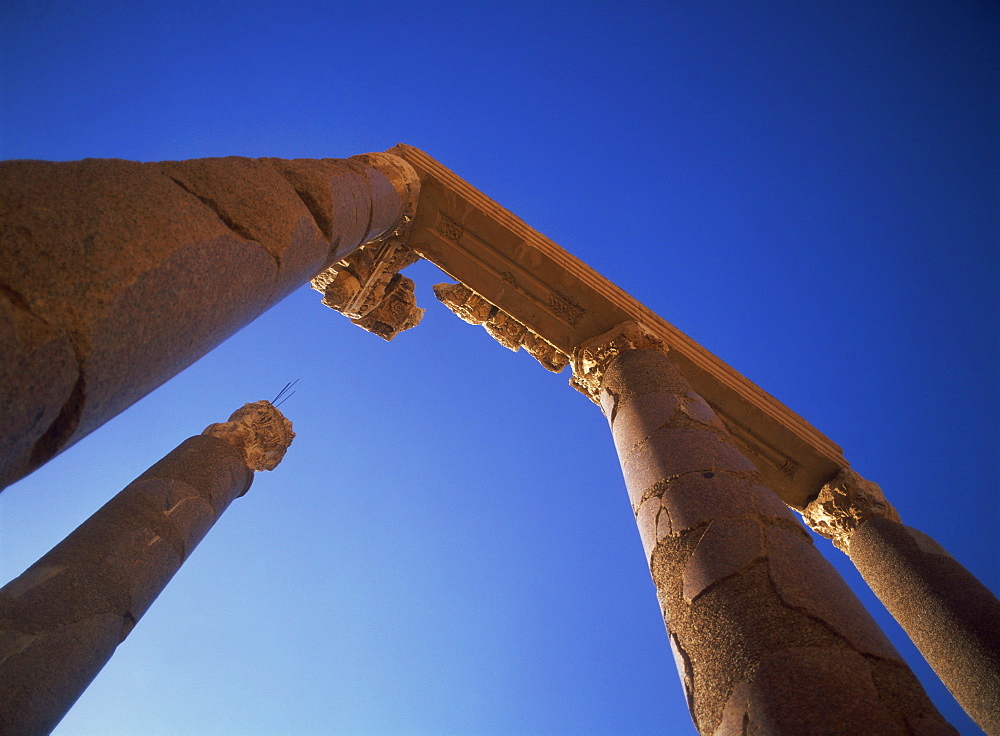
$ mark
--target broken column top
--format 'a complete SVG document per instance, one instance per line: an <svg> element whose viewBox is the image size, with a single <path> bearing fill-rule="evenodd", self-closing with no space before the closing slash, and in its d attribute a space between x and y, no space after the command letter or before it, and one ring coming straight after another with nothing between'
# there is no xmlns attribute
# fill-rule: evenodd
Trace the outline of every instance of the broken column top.
<svg viewBox="0 0 1000 736"><path fill-rule="evenodd" d="M211 436L224 440L240 452L249 468L255 471L272 470L281 462L287 449L295 436L291 422L269 401L264 400L246 404L231 415L227 422L210 424L201 434Z"/></svg>
<svg viewBox="0 0 1000 736"><path fill-rule="evenodd" d="M836 476L822 487L817 496L802 511L804 521L815 532L833 541L834 545L845 552L849 551L851 534L867 520L873 518L886 518L900 523L899 513L887 500L878 485L865 479L850 468L842 468Z"/></svg>

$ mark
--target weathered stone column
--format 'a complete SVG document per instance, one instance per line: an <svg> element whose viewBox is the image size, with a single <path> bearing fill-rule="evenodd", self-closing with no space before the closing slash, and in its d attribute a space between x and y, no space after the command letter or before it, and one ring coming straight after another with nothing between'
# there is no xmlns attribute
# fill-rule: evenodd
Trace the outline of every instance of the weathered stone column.
<svg viewBox="0 0 1000 736"><path fill-rule="evenodd" d="M886 500L879 486L845 467L803 511L804 519L818 533L831 539L838 548L847 553L873 591L894 616L965 711L989 734L1000 734L1000 601L976 578L928 535L900 523L899 514Z"/></svg>
<svg viewBox="0 0 1000 736"><path fill-rule="evenodd" d="M92 159L74 162L0 161L0 399L5 419L0 425L0 488L24 476L198 359L296 288L366 243L388 235L413 213L419 188L418 176L404 160L389 154L369 154L348 159L301 160L225 158L153 163Z"/></svg>
<svg viewBox="0 0 1000 736"><path fill-rule="evenodd" d="M254 470L273 469L281 460L294 435L289 421L267 401L244 405L226 423L210 425L202 435L189 438L146 471L25 572L0 589L0 734L43 735L51 731L75 702L231 501L249 490Z"/></svg>
<svg viewBox="0 0 1000 736"><path fill-rule="evenodd" d="M930 702L920 684L845 583L815 549L808 534L783 503L761 483L755 466L741 454L708 404L693 391L658 342L635 323L625 323L574 351L574 383L600 402L610 424L691 714L701 734L934 734L955 733Z"/></svg>

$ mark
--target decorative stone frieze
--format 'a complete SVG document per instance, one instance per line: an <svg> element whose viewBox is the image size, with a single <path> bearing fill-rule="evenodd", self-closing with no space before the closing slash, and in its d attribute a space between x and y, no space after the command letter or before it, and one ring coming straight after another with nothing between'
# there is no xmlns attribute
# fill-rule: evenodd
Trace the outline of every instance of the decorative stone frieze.
<svg viewBox="0 0 1000 736"><path fill-rule="evenodd" d="M653 349L666 352L667 348L663 341L649 332L639 323L632 321L627 321L618 324L612 329L585 342L574 350L572 359L573 375L570 381L571 386L587 396L595 403L600 405L600 390L604 372L615 358L622 352L629 349Z"/></svg>
<svg viewBox="0 0 1000 736"><path fill-rule="evenodd" d="M353 323L389 341L401 332L418 325L425 311L416 305L413 281L398 272L419 260L419 256L400 241L405 235L405 225L383 240L366 244L347 259L339 262L311 280L312 288L324 294L323 304L349 317Z"/></svg>
<svg viewBox="0 0 1000 736"><path fill-rule="evenodd" d="M548 370L554 372L560 372L571 362L568 355L484 298L461 283L453 284L444 283L433 286L436 297L454 313L469 324L480 325L503 346L515 352L522 347Z"/></svg>
<svg viewBox="0 0 1000 736"><path fill-rule="evenodd" d="M225 441L241 453L248 467L253 471L273 470L281 461L295 436L291 422L269 401L264 400L246 404L231 415L227 422L210 424L201 434L216 437Z"/></svg>
<svg viewBox="0 0 1000 736"><path fill-rule="evenodd" d="M806 523L813 531L833 541L834 545L846 553L849 549L851 534L862 524L870 518L884 518L899 522L900 518L898 512L886 499L878 485L865 479L849 468L842 468L834 478L823 486L816 498L809 503L801 513Z"/></svg>

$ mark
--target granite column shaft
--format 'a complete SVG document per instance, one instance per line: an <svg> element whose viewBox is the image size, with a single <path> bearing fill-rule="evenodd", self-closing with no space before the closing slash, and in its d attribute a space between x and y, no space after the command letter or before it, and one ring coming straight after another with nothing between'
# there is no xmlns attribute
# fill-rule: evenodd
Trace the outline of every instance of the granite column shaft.
<svg viewBox="0 0 1000 736"><path fill-rule="evenodd" d="M0 432L0 489L32 471L179 372L325 268L397 227L408 209L414 208L419 184L415 173L401 158L387 154L368 154L350 159L252 159L235 157L149 163L96 158L76 162L0 161L0 404L6 408Z"/></svg>
<svg viewBox="0 0 1000 736"><path fill-rule="evenodd" d="M807 531L775 494L761 484L756 467L740 453L710 406L692 390L672 361L661 350L625 349L604 369L599 398L610 424L691 714L699 731L708 734L876 733L880 734L955 733L930 702L916 678L844 582L816 550Z"/></svg>
<svg viewBox="0 0 1000 736"><path fill-rule="evenodd" d="M959 703L987 734L1000 735L1000 601L973 575L926 534L889 519L873 518L862 524L851 536L849 555L868 584L900 624Z"/></svg>
<svg viewBox="0 0 1000 736"><path fill-rule="evenodd" d="M191 437L153 465L32 566L0 590L0 734L48 734L72 706L229 504L249 489L255 469L273 469L293 436L290 424L266 401L241 408L227 423L210 426L203 435Z"/></svg>
<svg viewBox="0 0 1000 736"><path fill-rule="evenodd" d="M1000 602L992 592L927 534L901 523L898 512L886 499L879 486L846 467L830 480L802 512L805 522L818 533L831 539L836 547L847 553L869 586L903 628L948 689L967 712L988 734L1000 734Z"/></svg>

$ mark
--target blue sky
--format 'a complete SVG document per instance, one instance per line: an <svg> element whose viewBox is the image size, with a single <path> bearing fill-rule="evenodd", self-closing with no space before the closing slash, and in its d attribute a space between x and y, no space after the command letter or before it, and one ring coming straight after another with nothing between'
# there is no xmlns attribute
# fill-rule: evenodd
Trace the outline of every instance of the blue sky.
<svg viewBox="0 0 1000 736"><path fill-rule="evenodd" d="M94 4L8 0L0 11L0 157L60 160L101 157L154 160L217 156L344 157L405 142L423 149L709 348L839 443L855 469L881 485L906 522L932 535L993 589L999 591L998 544L1000 265L998 202L998 10L988 2L755 2L413 4L200 2ZM444 276L424 262L409 269L427 313L422 325L387 344L322 306L315 291L297 292L186 371L0 497L0 578L16 575L184 437L299 378L296 395L283 406L299 435L282 464L229 509L58 729L57 734L619 734L692 733L607 426L598 409L524 354L512 354L438 304L430 291ZM977 733L839 552L818 540L917 671L937 704L963 733Z"/></svg>

